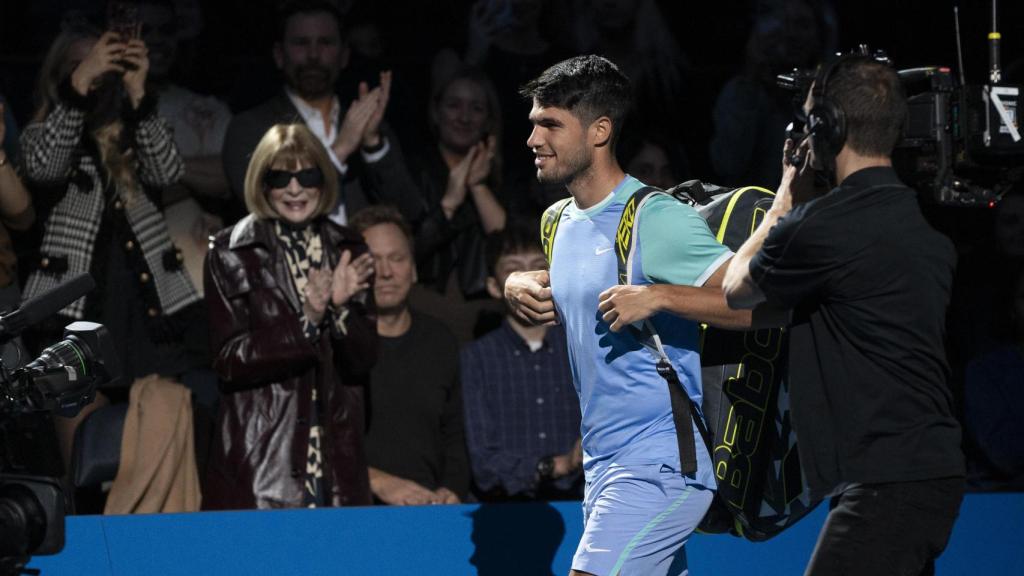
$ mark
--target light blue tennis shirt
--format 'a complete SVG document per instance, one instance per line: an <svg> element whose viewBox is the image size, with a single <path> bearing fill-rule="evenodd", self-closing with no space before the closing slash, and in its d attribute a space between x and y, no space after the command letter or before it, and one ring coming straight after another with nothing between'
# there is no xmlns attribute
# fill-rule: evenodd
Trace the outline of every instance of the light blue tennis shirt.
<svg viewBox="0 0 1024 576"><path fill-rule="evenodd" d="M626 201L644 184L628 175L605 200L587 210L579 210L572 201L562 213L555 238L550 269L551 286L557 312L566 329L572 374L581 405L584 467L588 481L610 467L666 464L679 471L679 453L667 382L656 372L657 358L628 331L612 333L598 310L599 294L617 283L617 261L614 246L617 228ZM661 194L645 203L638 216L639 222L633 266L633 284L664 283L701 286L733 253L715 240L704 219L694 209L670 197ZM697 323L661 312L651 319L689 397L700 407L702 395ZM694 425L698 462L697 483L713 489L716 485L708 453Z"/></svg>

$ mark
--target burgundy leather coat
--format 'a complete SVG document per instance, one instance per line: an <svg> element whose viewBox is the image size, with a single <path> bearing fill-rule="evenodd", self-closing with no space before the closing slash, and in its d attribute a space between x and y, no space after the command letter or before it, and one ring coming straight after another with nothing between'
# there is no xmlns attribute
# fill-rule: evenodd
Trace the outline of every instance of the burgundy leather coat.
<svg viewBox="0 0 1024 576"><path fill-rule="evenodd" d="M302 507L314 386L326 412L319 417L325 431L321 443L324 458L324 476L332 506L372 504L363 445L364 419L364 389L376 356L377 337L371 288L350 302L345 335L325 328L318 342L312 342L302 333L300 300L291 277L283 249L275 235L272 222L258 220L250 215L214 237L205 264L205 293L209 314L215 369L220 377L222 394L216 430L204 485L203 508L212 509ZM322 219L319 224L326 262L335 267L343 250L350 250L354 257L368 250L360 235Z"/></svg>

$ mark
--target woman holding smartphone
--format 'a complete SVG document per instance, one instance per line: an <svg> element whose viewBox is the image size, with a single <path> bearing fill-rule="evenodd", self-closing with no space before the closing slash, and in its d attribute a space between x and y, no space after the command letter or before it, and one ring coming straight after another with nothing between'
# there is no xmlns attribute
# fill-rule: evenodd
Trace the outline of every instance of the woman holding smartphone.
<svg viewBox="0 0 1024 576"><path fill-rule="evenodd" d="M375 268L360 234L336 225L326 217L338 198L337 173L320 143L304 124L273 126L257 145L247 170L244 193L249 215L216 235L206 260L204 280L216 370L221 379L222 398L204 491L204 508L219 509L367 505L372 503L362 440L364 427L364 386L376 357L376 321L369 283Z"/></svg>
<svg viewBox="0 0 1024 576"><path fill-rule="evenodd" d="M59 339L64 325L77 319L103 323L114 338L123 373L118 387L107 387L106 396L126 397L127 387L137 378L154 373L172 377L205 363L203 312L199 296L181 266L179 254L171 242L159 204L161 188L178 180L184 168L164 119L157 116L155 99L146 86L149 63L146 45L136 37L98 29L82 21L68 22L52 45L41 68L38 91L39 103L33 119L21 134L23 169L41 224L38 238L29 239L35 251L19 263L29 271L23 295L32 298L85 271L96 280L97 288L25 335L30 347L40 349ZM70 436L62 437L66 456L70 455ZM188 350L185 342L200 343Z"/></svg>

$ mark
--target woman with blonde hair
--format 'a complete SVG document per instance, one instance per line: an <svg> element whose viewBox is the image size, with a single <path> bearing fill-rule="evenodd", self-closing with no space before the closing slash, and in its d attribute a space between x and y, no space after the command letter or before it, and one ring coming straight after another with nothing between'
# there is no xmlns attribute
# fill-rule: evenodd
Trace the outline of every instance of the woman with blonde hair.
<svg viewBox="0 0 1024 576"><path fill-rule="evenodd" d="M502 158L500 148L502 121L500 105L491 81L481 71L471 68L458 68L439 79L430 102L429 119L437 144L425 148L420 156L410 160L410 167L423 208L419 215L410 219L415 229L415 254L420 285L426 289L413 292L413 307L443 319L462 341L471 341L481 310L499 311L486 295L487 268L484 253L484 239L486 235L504 228L507 216L501 182Z"/></svg>
<svg viewBox="0 0 1024 576"><path fill-rule="evenodd" d="M204 505L207 509L359 505L372 504L362 442L364 426L364 387L376 356L376 323L371 289L373 262L360 235L326 218L338 196L337 176L324 148L304 124L274 125L256 146L246 173L244 196L250 215L215 236L206 260L204 280L215 368L221 379L222 398L204 491Z"/></svg>
<svg viewBox="0 0 1024 576"><path fill-rule="evenodd" d="M146 45L131 32L103 31L82 21L68 21L48 52L40 73L38 106L32 122L23 131L20 138L24 176L38 213L40 238L33 238L33 252L18 263L29 271L23 296L35 297L82 272L90 272L98 287L25 335L28 345L38 350L59 339L64 325L76 319L103 323L114 339L122 369L120 384L104 388L107 396L125 397L128 384L150 373L176 377L207 363L202 327L203 311L199 295L182 268L178 251L173 246L159 205L161 189L179 180L184 168L164 119L157 115L155 97L147 89L148 58ZM69 457L72 425L60 426L65 459Z"/></svg>

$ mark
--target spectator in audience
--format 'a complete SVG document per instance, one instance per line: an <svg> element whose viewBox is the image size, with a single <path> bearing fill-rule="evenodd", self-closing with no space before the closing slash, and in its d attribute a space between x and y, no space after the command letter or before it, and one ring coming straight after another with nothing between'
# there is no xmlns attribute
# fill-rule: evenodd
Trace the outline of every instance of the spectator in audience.
<svg viewBox="0 0 1024 576"><path fill-rule="evenodd" d="M500 199L500 151L501 115L493 86L480 71L466 68L456 72L437 87L430 106L430 121L436 136L436 146L428 147L412 171L417 177L424 210L416 222L416 259L420 282L436 294L444 295L444 299L431 298L429 294L416 293L416 307L444 319L462 341L470 340L480 311L492 304L486 300L467 301L485 296L487 271L484 253L484 236L505 227L506 211Z"/></svg>
<svg viewBox="0 0 1024 576"><path fill-rule="evenodd" d="M142 37L148 46L151 65L150 80L159 97L158 108L161 116L167 119L173 131L175 140L185 164L185 172L178 185L185 190L177 190L177 195L193 195L199 198L227 198L231 193L220 156L231 113L227 106L212 96L203 96L175 83L170 75L178 53L178 18L173 0L142 0L139 4L139 17L142 23Z"/></svg>
<svg viewBox="0 0 1024 576"><path fill-rule="evenodd" d="M577 499L582 497L579 402L572 382L564 330L561 326L529 326L508 309L501 327L462 349L460 363L465 405L466 437L475 486L482 500L523 499ZM535 226L511 225L503 231L487 237L488 293L495 299L503 300L504 282L512 272L547 269Z"/></svg>
<svg viewBox="0 0 1024 576"><path fill-rule="evenodd" d="M123 374L122 386L148 374L177 375L206 362L202 305L194 286L182 269L180 253L172 246L159 205L161 188L176 183L184 169L166 122L156 112L155 95L147 89L148 57L145 42L110 31L103 32L81 21L69 23L52 45L40 70L38 111L21 136L24 172L42 223L36 253L22 263L30 270L24 291L26 298L35 297L77 274L89 271L97 283L96 289L25 334L27 343L37 351L59 339L66 322L89 319L106 325L115 342ZM65 459L69 457L74 422L60 422Z"/></svg>
<svg viewBox="0 0 1024 576"><path fill-rule="evenodd" d="M205 281L216 370L220 376L223 394L204 492L204 507L212 509L360 505L371 503L363 443L363 384L375 358L376 340L370 282L374 263L359 235L325 218L339 194L336 173L320 142L304 124L274 125L257 145L246 175L245 196L250 215L216 235L207 257Z"/></svg>
<svg viewBox="0 0 1024 576"><path fill-rule="evenodd" d="M249 158L255 145L270 126L285 122L304 122L324 146L340 180L340 192L337 205L331 208L330 218L340 224L347 223L347 217L367 205L379 202L394 202L406 215L415 216L420 210L418 199L407 194L412 187L398 148L398 141L381 125L389 97L391 82L391 72L380 73L380 85L371 90L361 82L357 99L343 106L335 92L335 85L349 61L350 53L340 13L329 1L300 0L286 3L278 17L279 29L273 52L275 63L284 76L286 84L280 94L266 102L233 118L228 128L223 150L223 162L231 187L240 196Z"/></svg>
<svg viewBox="0 0 1024 576"><path fill-rule="evenodd" d="M384 504L403 505L458 503L465 498L469 483L469 469L464 442L461 392L458 377L458 341L439 320L410 309L408 295L416 279L411 231L397 210L389 206L374 206L363 210L352 220L353 227L364 235L377 268L374 292L378 308L377 332L380 338L378 363L372 371L366 441L371 488L375 497Z"/></svg>
<svg viewBox="0 0 1024 576"><path fill-rule="evenodd" d="M0 311L9 311L19 306L20 300L20 292L17 278L15 253L7 229L25 230L33 223L35 215L30 197L14 168L13 156L4 148L0 148ZM5 140L7 133L7 107L0 97L0 143Z"/></svg>
<svg viewBox="0 0 1024 576"><path fill-rule="evenodd" d="M494 86L478 71L467 69L457 73L439 86L431 100L430 121L437 138L437 146L425 151L422 166L417 167L422 197L427 204L427 212L417 231L417 260L422 281L443 294L454 279L462 297L482 296L486 277L486 266L483 259L483 236L505 228L505 209L499 200L501 163L498 141L501 134L501 121Z"/></svg>

